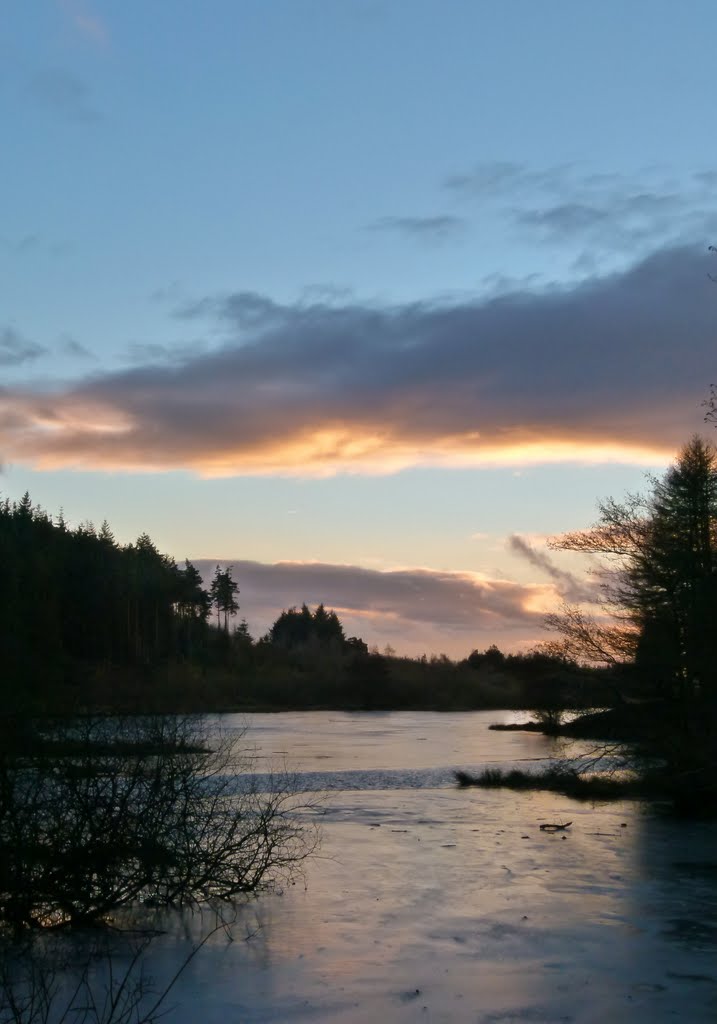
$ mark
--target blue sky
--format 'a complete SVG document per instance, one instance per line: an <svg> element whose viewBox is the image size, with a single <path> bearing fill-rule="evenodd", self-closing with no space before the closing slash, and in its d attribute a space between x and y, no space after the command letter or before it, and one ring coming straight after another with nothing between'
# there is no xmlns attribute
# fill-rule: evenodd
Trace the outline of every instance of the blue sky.
<svg viewBox="0 0 717 1024"><path fill-rule="evenodd" d="M123 542L145 530L175 558L236 563L243 612L259 633L283 606L323 600L369 641L411 653L442 651L458 656L494 641L512 650L540 640L542 612L564 597L559 580L525 549L544 552L544 536L590 523L598 497L643 487L645 471L659 472L693 431L705 430L700 406L714 377L717 292L708 245L717 239L717 157L713 138L711 69L717 10L711 2L546 3L412 0L165 0L157 3L35 0L4 13L0 114L5 135L0 263L0 491L16 499L26 490L50 512L63 507L70 522L108 519Z"/></svg>

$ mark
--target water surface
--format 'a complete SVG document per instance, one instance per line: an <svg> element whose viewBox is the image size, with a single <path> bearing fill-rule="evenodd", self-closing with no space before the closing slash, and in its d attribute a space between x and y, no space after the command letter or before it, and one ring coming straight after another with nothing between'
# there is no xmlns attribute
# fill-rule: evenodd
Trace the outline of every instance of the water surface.
<svg viewBox="0 0 717 1024"><path fill-rule="evenodd" d="M175 994L177 1022L320 1022L413 1021L483 1024L518 1021L602 1023L607 1021L715 1023L717 1014L717 829L713 823L676 823L634 803L579 804L553 794L456 789L453 768L476 769L489 764L537 763L561 752L555 742L535 734L488 731L488 723L513 717L506 713L319 713L224 716L221 722L252 748L260 774L285 763L296 772L299 784L320 797L313 814L324 832L321 853L307 867L305 883L260 899L243 912L234 943L215 939L189 967ZM542 833L540 823L573 820L567 833ZM172 958L168 947L157 955L159 972ZM253 937L239 942L242 929Z"/></svg>

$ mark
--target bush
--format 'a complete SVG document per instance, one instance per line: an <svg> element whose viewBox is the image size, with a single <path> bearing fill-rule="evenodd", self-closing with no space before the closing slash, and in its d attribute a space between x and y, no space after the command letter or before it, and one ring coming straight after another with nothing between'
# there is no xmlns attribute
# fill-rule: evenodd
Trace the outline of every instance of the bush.
<svg viewBox="0 0 717 1024"><path fill-rule="evenodd" d="M27 755L0 754L0 923L18 933L26 928L82 924L102 919L119 907L140 903L156 906L187 906L254 893L292 875L318 843L315 829L301 820L302 805L289 777L280 775L263 788L258 785L251 758L237 750L232 737L212 736L201 720L169 717L87 720L55 726L48 735L35 738Z"/></svg>

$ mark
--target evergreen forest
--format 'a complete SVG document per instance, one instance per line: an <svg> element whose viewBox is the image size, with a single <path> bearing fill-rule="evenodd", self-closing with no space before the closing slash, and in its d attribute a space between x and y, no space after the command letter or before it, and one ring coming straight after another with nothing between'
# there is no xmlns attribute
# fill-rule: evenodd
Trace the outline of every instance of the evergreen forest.
<svg viewBox="0 0 717 1024"><path fill-rule="evenodd" d="M130 544L118 544L109 524L68 526L62 514L54 518L25 494L21 500L0 502L0 639L3 651L4 710L45 712L106 711L196 711L269 708L336 707L359 708L461 708L553 706L557 703L590 704L610 692L598 669L585 669L561 654L505 655L494 646L457 663L444 656L404 658L370 649L361 638L347 637L338 615L320 604L312 610L306 604L283 611L263 637L253 639L244 621L238 621L239 587L231 567L217 567L208 587L191 561L181 565L159 550L146 533Z"/></svg>

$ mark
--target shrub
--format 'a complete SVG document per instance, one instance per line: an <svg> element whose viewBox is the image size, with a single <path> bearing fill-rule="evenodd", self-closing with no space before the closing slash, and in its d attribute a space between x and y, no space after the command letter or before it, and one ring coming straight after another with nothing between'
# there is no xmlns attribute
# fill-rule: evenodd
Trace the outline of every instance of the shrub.
<svg viewBox="0 0 717 1024"><path fill-rule="evenodd" d="M161 906L186 906L253 893L292 875L317 843L316 830L301 817L302 804L288 775L277 776L261 787L252 771L254 764L230 736L211 736L201 720L169 717L87 720L54 727L49 736L34 740L27 755L0 755L0 921L17 933L30 926L52 927L98 921L119 907L139 903Z"/></svg>

